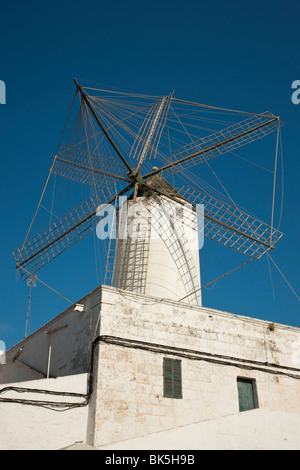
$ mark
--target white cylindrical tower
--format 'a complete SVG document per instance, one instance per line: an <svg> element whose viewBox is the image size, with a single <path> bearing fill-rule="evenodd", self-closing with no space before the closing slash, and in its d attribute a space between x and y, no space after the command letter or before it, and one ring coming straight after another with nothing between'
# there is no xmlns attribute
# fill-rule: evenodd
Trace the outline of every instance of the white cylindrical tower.
<svg viewBox="0 0 300 470"><path fill-rule="evenodd" d="M134 292L147 294L155 297L179 300L185 297L184 301L196 305L201 305L199 248L197 228L197 215L190 203L186 203L182 198L179 203L163 195L154 193L150 196L139 197L127 201L126 208L122 207L122 217L123 225L120 229L120 216L118 220L119 228L117 232L114 273L114 286ZM156 183L159 177L160 188L164 184L164 195L167 191L176 191L164 180L156 174ZM178 199L178 192L175 197ZM124 221L126 226L124 231Z"/></svg>

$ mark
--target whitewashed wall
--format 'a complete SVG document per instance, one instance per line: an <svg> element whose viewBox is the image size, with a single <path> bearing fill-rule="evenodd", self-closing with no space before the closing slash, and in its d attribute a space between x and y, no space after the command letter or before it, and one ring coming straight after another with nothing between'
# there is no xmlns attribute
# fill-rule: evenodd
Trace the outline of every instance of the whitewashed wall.
<svg viewBox="0 0 300 470"><path fill-rule="evenodd" d="M182 306L175 302L156 302L150 297L139 297L126 293L119 294L111 289L105 289L103 296L101 331L102 340L99 344L98 351L99 370L95 377L95 388L97 395L95 410L95 431L90 443L96 446L201 421L239 413L237 377L247 377L256 380L259 404L260 408L300 414L300 380L288 375L300 376L299 365L293 363L293 343L300 339L299 329L292 328L205 308ZM163 356L182 359L183 399L175 399L163 397ZM143 342L157 345L151 351Z"/></svg>
<svg viewBox="0 0 300 470"><path fill-rule="evenodd" d="M6 365L0 367L0 384L10 382L36 379L38 375L46 378L49 371L49 377L55 378L61 376L85 373L89 370L91 359L91 348L93 340L99 333L101 302L101 288L98 288L82 299L77 302L84 306L83 311L76 309L76 304L72 305L59 315L55 316L51 321L41 327L25 339L20 342L6 352ZM23 365L21 375L20 365Z"/></svg>
<svg viewBox="0 0 300 470"><path fill-rule="evenodd" d="M300 426L300 415L264 409L256 409L250 411L178 427L115 443L98 447L99 450L148 450L163 450L167 449L172 451L185 450L274 450L300 450L299 430ZM190 462L193 462L193 451L190 456ZM175 459L179 453L174 452Z"/></svg>
<svg viewBox="0 0 300 470"><path fill-rule="evenodd" d="M88 411L88 407L77 407L64 410L56 410L51 406L28 405L9 402L0 402L0 450L54 450L69 446L78 441L85 441ZM21 388L27 387L33 389L86 394L87 374L73 375L54 379L44 379L8 384L7 386ZM9 390L0 396L2 398L31 400L38 401L42 400L46 402L80 403L84 400L79 397L69 397L61 395L51 395L47 393L25 392L21 393Z"/></svg>
<svg viewBox="0 0 300 470"><path fill-rule="evenodd" d="M298 426L300 413L300 369L294 345L300 340L299 329L205 308L120 291L111 286L97 289L80 301L84 306L83 313L71 307L7 352L8 365L0 365L0 390L12 383L20 387L49 389L84 393L88 392L87 379L90 370L93 341L94 348L93 392L88 406L60 412L36 406L0 402L0 449L26 448L63 448L77 441L84 441L93 446L103 446L208 420L218 420L225 416L240 416L238 402L237 377L248 377L256 381L260 409L293 415L293 429ZM183 399L164 398L163 394L163 357L172 357L182 360ZM0 398L30 398L30 394L0 393ZM52 348L50 378L46 380L49 340ZM35 393L31 399L42 399ZM15 360L21 347L23 352ZM254 416L248 424L253 426ZM283 431L278 427L279 438Z"/></svg>

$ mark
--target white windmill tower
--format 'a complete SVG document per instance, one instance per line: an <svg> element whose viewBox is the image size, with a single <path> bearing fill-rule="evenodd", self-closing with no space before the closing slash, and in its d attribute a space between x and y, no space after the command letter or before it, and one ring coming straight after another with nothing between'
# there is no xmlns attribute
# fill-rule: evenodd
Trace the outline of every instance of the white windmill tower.
<svg viewBox="0 0 300 470"><path fill-rule="evenodd" d="M115 205L118 215L116 223L115 237L110 237L106 272L104 282L129 291L178 300L182 299L195 305L201 305L201 291L199 249L199 204L205 221L204 231L205 235L248 256L250 260L259 258L274 246L282 234L273 227L273 211L270 225L264 222L227 201L219 199L194 181L189 185L188 169L196 165L206 163L211 159L226 154L279 130L281 124L280 119L269 112L257 114L246 113L246 118L239 120L242 113L184 101L174 98L172 92L169 96L159 97L97 90L100 96L87 94L93 89L79 86L76 80L76 93L80 96L80 108L67 144L60 146L51 166L48 178L53 174L92 187L91 195L30 240L27 236L24 243L14 251L17 267L25 278L32 276L41 268L94 230L97 223L97 206L105 204ZM239 118L238 122L222 121L222 129L199 138L187 130L188 125L182 121L182 117L192 121L191 128L195 128L195 115L213 110L225 112ZM174 109L175 105L185 106L181 118ZM178 189L176 178L183 179L185 184ZM210 123L210 118L202 118L206 123Z"/></svg>
<svg viewBox="0 0 300 470"><path fill-rule="evenodd" d="M123 289L139 293L143 293L159 297L177 300L187 296L187 301L196 305L201 305L200 277L198 223L201 216L194 211L192 206L186 201L162 178L158 175L154 175L146 181L153 188L159 188L163 193L147 195L136 195L126 203L126 207L121 206L118 220L120 228L117 237L113 269L114 270L113 285ZM124 229L123 237L119 232ZM119 222L124 221L123 225Z"/></svg>

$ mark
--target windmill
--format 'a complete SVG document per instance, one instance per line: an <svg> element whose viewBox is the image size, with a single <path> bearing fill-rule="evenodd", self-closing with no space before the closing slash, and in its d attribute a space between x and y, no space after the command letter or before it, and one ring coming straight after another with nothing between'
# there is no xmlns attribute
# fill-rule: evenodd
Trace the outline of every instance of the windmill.
<svg viewBox="0 0 300 470"><path fill-rule="evenodd" d="M270 112L258 113L247 113L194 103L175 98L174 93L161 97L111 91L80 86L75 79L76 86L75 98L79 96L80 106L65 143L60 144L51 166L45 188L52 174L89 188L89 196L30 239L29 231L23 244L13 252L16 264L24 279L32 278L43 267L95 230L99 220L97 207L105 205L115 207L117 215L112 227L115 236L110 236L104 283L126 290L179 300L183 299L195 305L201 305L201 287L198 245L189 243L199 228L197 221L197 203L204 206L204 235L247 256L244 264L261 256L274 248L282 233L274 227L274 207L275 177L270 223L265 222L241 208L230 198L221 198L208 190L205 182L198 180L195 173L190 174L190 169L210 165L211 159L225 158L237 150L272 134L278 135L282 122ZM125 204L129 210L126 216L125 227L131 226L136 237L120 236L120 221ZM134 214L137 203L145 209L143 216ZM218 120L212 118L217 111L222 115ZM213 124L219 126L218 130L209 131ZM199 137L199 128L205 135Z"/></svg>

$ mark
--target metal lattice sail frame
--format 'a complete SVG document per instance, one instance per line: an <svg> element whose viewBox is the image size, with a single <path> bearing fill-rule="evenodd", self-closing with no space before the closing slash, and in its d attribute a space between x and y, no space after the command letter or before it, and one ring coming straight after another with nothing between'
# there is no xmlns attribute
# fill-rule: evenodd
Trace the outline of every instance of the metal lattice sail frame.
<svg viewBox="0 0 300 470"><path fill-rule="evenodd" d="M153 102L144 106L144 118L141 125L135 123L130 127L128 118L135 118L139 111L129 113L120 105L122 116L114 119L114 113L108 108L106 100L97 100L89 94L75 81L81 100L82 112L88 113L94 130L80 142L72 145L65 144L60 147L51 167L51 173L94 187L94 194L55 222L32 238L26 237L25 242L13 252L17 267L25 278L33 275L44 266L94 230L96 223L96 209L99 204L111 204L116 200L115 182L119 181L124 185L118 196L126 194L131 190L143 195L157 193L181 203L185 200L194 206L198 203L205 204L205 232L206 236L253 258L259 257L274 247L282 234L272 226L241 210L235 205L231 205L198 188L187 186L171 191L152 177L163 174L164 179L179 172L182 177L187 169L233 151L279 130L282 124L279 118L268 112L261 114L250 114L246 119L199 139L195 139L188 144L178 147L171 155L165 157L162 165L154 168L149 166L149 160L160 153L160 141L172 101L182 102L173 97L173 93L161 98L155 98ZM126 153L118 147L115 135L119 135L122 143L126 142L125 133L132 136L133 142ZM106 153L99 150L99 139L104 142L110 150ZM198 105L210 109L210 106ZM112 109L117 106L113 102Z"/></svg>

